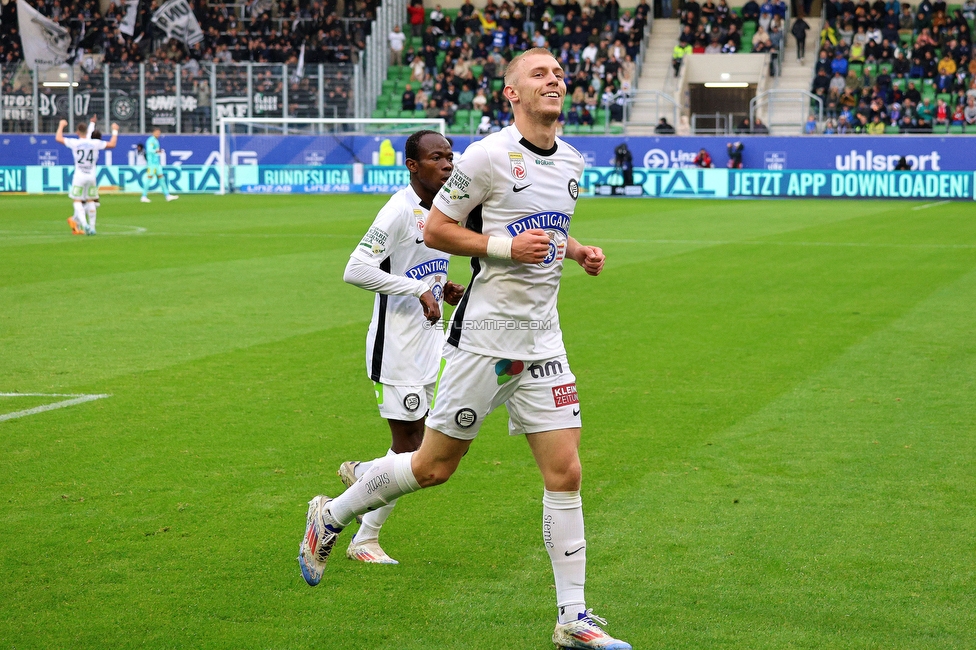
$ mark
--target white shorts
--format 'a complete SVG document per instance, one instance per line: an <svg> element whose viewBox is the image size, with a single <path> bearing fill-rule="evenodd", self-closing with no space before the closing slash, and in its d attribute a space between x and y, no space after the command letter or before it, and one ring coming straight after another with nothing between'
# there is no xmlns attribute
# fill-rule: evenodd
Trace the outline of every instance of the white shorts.
<svg viewBox="0 0 976 650"><path fill-rule="evenodd" d="M515 435L581 427L580 407L576 389L576 379L571 371L565 354L548 360L524 362L489 357L460 350L449 344L444 347L441 373L435 392L431 413L426 425L453 438L465 440L473 440L487 415L504 403L509 416L509 434Z"/></svg>
<svg viewBox="0 0 976 650"><path fill-rule="evenodd" d="M418 421L426 416L433 397L435 384L431 383L424 386L404 386L385 384L374 382L375 393L380 414L385 419L408 421Z"/></svg>
<svg viewBox="0 0 976 650"><path fill-rule="evenodd" d="M98 200L98 185L94 174L86 174L75 172L69 192L69 195L72 200Z"/></svg>

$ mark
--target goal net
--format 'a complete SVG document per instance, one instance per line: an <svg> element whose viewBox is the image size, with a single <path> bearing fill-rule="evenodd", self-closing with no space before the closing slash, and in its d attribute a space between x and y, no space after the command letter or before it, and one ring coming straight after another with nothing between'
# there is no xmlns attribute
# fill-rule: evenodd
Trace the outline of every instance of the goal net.
<svg viewBox="0 0 976 650"><path fill-rule="evenodd" d="M403 167L402 141L417 130L427 129L447 134L446 120L425 118L407 119L297 118L225 118L219 121L219 150L221 173L220 194L261 186L259 175L272 180L296 178L314 168L316 179L345 178L349 175L362 175L365 166L380 165ZM312 184L321 191L327 191L334 183Z"/></svg>

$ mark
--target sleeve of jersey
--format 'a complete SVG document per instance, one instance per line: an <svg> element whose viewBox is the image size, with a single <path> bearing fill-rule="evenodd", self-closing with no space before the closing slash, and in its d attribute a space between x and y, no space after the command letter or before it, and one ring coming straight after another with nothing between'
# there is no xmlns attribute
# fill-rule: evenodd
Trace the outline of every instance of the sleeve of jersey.
<svg viewBox="0 0 976 650"><path fill-rule="evenodd" d="M488 151L481 143L473 143L465 151L455 166L452 175L435 197L433 205L450 218L455 219L463 226L469 213L484 202L490 192L493 171L491 167Z"/></svg>
<svg viewBox="0 0 976 650"><path fill-rule="evenodd" d="M389 204L382 209L365 235L350 256L343 277L344 281L366 290L388 295L413 295L418 297L430 289L429 285L421 281L394 275L380 269L380 264L391 255L401 237L402 220L399 210Z"/></svg>
<svg viewBox="0 0 976 650"><path fill-rule="evenodd" d="M361 259L354 253L348 262L343 275L343 281L368 291L388 295L398 295L419 297L431 289L422 281L394 275L383 270L369 262Z"/></svg>
<svg viewBox="0 0 976 650"><path fill-rule="evenodd" d="M86 132L86 138L90 138L95 129L95 122L90 121Z"/></svg>

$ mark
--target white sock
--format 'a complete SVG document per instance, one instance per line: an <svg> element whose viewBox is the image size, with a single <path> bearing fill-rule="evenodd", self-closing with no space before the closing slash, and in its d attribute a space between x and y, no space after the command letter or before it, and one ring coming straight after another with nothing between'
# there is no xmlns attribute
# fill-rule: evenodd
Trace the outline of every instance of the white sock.
<svg viewBox="0 0 976 650"><path fill-rule="evenodd" d="M543 498L543 536L545 545L551 559L555 581L559 624L577 620L578 614L585 611L585 600L584 593L586 557L582 503L579 491L569 492L552 492L545 490Z"/></svg>
<svg viewBox="0 0 976 650"><path fill-rule="evenodd" d="M85 204L89 227L93 230L95 230L96 225L97 207L95 203L90 201Z"/></svg>
<svg viewBox="0 0 976 650"><path fill-rule="evenodd" d="M88 230L88 223L85 214L84 204L78 200L73 203L74 207L74 217L77 224L83 229Z"/></svg>
<svg viewBox="0 0 976 650"><path fill-rule="evenodd" d="M396 503L396 498L387 504L378 509L365 514L361 525L354 537L354 542L359 543L378 539L379 531L391 513ZM372 465L372 461L365 463L361 463L354 469L358 479ZM387 457L397 455L390 449L387 453ZM362 469L365 464L365 469Z"/></svg>
<svg viewBox="0 0 976 650"><path fill-rule="evenodd" d="M354 470L354 474L357 479L361 478L365 473L372 465L373 461L363 461L356 466ZM388 457L390 454L388 451Z"/></svg>
<svg viewBox="0 0 976 650"><path fill-rule="evenodd" d="M367 472L351 487L329 504L329 513L339 526L345 527L354 520L356 515L381 508L403 495L419 490L420 486L413 474L411 466L412 452L375 459Z"/></svg>

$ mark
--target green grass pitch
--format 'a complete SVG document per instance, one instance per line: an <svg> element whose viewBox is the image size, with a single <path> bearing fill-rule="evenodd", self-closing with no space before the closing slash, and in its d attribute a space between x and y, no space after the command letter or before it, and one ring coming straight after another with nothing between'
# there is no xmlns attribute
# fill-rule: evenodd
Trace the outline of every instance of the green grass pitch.
<svg viewBox="0 0 976 650"><path fill-rule="evenodd" d="M295 560L310 496L341 491L334 471L343 460L380 456L390 441L365 375L364 342L372 297L340 281L346 259L385 197L184 196L179 202L142 205L135 196L105 196L96 238L68 235L66 197L0 197L0 393L112 394L107 398L0 422L0 649L51 648L549 648L555 595L541 535L541 483L524 440L507 436L503 411L490 417L455 477L444 486L402 499L381 537L400 567L366 566L346 560L344 534L320 587L306 587ZM589 605L637 649L919 649L976 647L976 212L971 204L815 201L720 202L581 199L572 234L605 249L609 263L599 279L567 266L559 300L564 333L581 395ZM0 414L27 410L70 397L0 397ZM467 283L468 261L456 259L451 276Z"/></svg>

